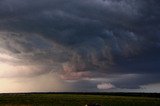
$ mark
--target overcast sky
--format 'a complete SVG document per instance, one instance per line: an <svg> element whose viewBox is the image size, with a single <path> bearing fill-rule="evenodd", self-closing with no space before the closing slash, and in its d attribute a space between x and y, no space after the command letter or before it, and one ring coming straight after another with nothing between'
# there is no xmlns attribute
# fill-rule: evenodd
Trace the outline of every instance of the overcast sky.
<svg viewBox="0 0 160 106"><path fill-rule="evenodd" d="M0 0L0 92L68 92L118 92L160 92L160 11L160 0Z"/></svg>

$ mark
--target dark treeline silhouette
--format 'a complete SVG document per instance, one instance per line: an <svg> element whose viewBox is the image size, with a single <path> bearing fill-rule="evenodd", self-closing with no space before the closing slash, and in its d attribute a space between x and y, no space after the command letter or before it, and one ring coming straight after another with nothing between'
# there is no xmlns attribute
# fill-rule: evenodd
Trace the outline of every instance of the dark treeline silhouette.
<svg viewBox="0 0 160 106"><path fill-rule="evenodd" d="M124 96L139 97L147 97L160 98L160 93L131 93L117 92L109 92L111 93L105 92L29 92L25 93L0 93L3 94L8 94L6 95L10 94L12 95L16 94L14 95L19 94L25 95L34 94L68 94L83 95L104 95L108 96L106 95L111 96Z"/></svg>

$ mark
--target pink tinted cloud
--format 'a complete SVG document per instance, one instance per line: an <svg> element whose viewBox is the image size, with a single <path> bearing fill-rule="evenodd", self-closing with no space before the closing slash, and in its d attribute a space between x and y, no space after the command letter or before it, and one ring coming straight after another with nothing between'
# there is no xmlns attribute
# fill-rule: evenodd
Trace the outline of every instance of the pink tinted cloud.
<svg viewBox="0 0 160 106"><path fill-rule="evenodd" d="M83 71L85 70L80 71L76 71L74 67L75 66L68 65L64 65L63 68L63 72L61 76L62 79L65 80L77 80L87 78L91 78L92 77L92 73L89 71Z"/></svg>
<svg viewBox="0 0 160 106"><path fill-rule="evenodd" d="M88 72L75 72L65 73L62 75L61 76L62 79L65 80L77 80L85 78L90 78L92 76L90 72L86 71Z"/></svg>
<svg viewBox="0 0 160 106"><path fill-rule="evenodd" d="M109 83L101 83L97 85L97 88L101 90L105 90L115 88L115 86L113 84Z"/></svg>

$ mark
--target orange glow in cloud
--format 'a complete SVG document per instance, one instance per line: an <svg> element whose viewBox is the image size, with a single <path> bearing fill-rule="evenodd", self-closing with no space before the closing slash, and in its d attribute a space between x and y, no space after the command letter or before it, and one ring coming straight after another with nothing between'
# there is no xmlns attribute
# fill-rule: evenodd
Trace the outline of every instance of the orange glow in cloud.
<svg viewBox="0 0 160 106"><path fill-rule="evenodd" d="M54 73L49 73L41 75L36 76L32 76L32 74L37 73L42 70L41 66L35 65L29 65L21 64L21 65L15 62L17 61L17 59L9 55L5 54L0 54L0 89L0 93L15 92L44 92L59 91L63 91L68 89L68 87L63 84L62 85L63 81L59 80L56 74ZM7 60L7 62L4 61L4 62L1 60ZM16 63L16 65L14 64Z"/></svg>
<svg viewBox="0 0 160 106"><path fill-rule="evenodd" d="M0 77L18 77L29 76L35 73L38 73L40 70L41 68L42 70L41 66L37 65L31 65L19 64L16 62L20 60L16 58L11 56L11 55L4 54L0 54L0 60L1 58L0 63Z"/></svg>
<svg viewBox="0 0 160 106"><path fill-rule="evenodd" d="M25 78L0 78L0 85L1 83L0 89L0 93L15 92L52 92L50 91L57 92L64 91L70 88L68 88L68 87L63 84L62 83L61 81L57 79L55 74L51 73L49 73L47 74L35 77Z"/></svg>

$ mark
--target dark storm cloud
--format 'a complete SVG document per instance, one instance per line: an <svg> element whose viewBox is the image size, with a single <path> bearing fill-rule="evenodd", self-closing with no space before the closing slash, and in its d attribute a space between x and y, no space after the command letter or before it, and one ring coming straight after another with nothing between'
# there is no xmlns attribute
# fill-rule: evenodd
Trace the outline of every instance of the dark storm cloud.
<svg viewBox="0 0 160 106"><path fill-rule="evenodd" d="M46 69L42 73L53 71L61 73L63 79L76 80L94 77L107 77L100 74L95 75L94 73L116 74L114 73L123 74L144 74L144 76L153 73L160 75L159 72L160 68L158 64L160 63L160 26L160 2L157 0L107 0L69 0L40 0L36 1L30 0L0 0L0 30L9 34L2 34L0 36L3 42L4 42L2 48L6 49L11 52L19 58L25 60L24 64L36 64L44 66ZM135 88L145 83L142 80L140 84L132 83ZM159 81L158 77L153 81ZM147 80L145 81L149 83L154 83ZM154 75L150 76L151 80L154 76ZM116 86L121 87L120 84Z"/></svg>
<svg viewBox="0 0 160 106"><path fill-rule="evenodd" d="M142 75L137 75L136 77L136 75L132 78L128 78L126 79L128 80L124 79L117 81L113 81L112 83L118 87L121 88L137 89L141 88L140 87L140 85L145 85L155 83L159 83L160 81L159 76L160 78L160 75L158 74L140 74Z"/></svg>

